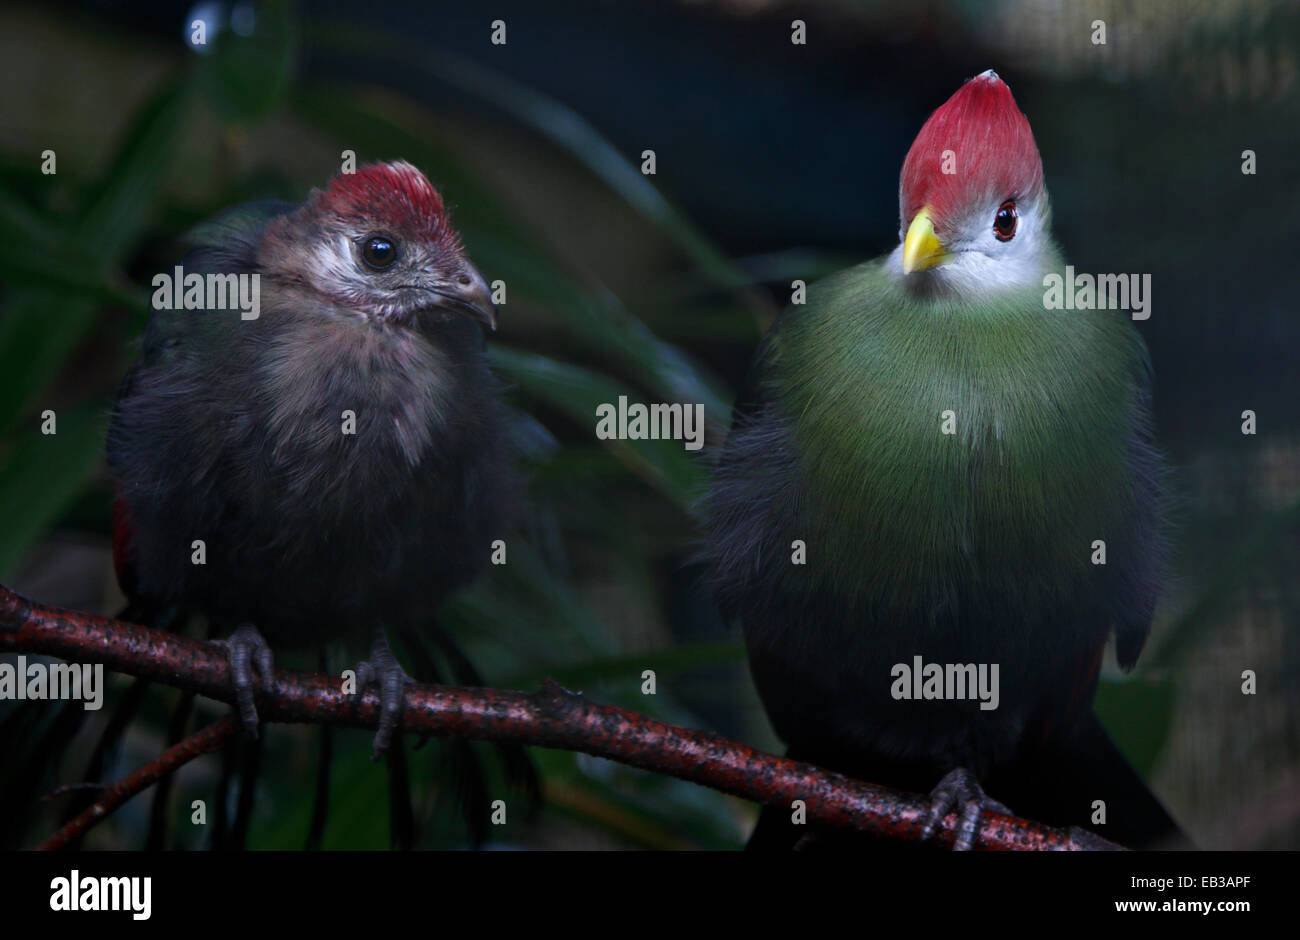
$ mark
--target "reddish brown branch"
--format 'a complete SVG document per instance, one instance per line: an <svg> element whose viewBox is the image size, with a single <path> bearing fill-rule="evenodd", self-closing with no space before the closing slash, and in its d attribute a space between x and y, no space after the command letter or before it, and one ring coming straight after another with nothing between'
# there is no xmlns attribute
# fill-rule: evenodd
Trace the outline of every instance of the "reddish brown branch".
<svg viewBox="0 0 1300 940"><path fill-rule="evenodd" d="M712 734L671 725L618 707L597 705L548 681L538 693L416 685L408 688L401 728L409 732L484 740L509 741L582 752L700 784L765 805L789 807L794 799L805 802L808 821L916 842L927 803L923 797L889 790L756 750ZM0 649L52 655L83 662L102 662L105 667L233 703L225 657L219 650L190 639L94 615L36 604L0 585ZM372 691L362 696L344 695L338 678L277 669L273 688L260 693L257 706L263 720L374 728L379 720L379 697ZM980 848L1009 850L1119 848L1087 834L1080 835L1010 816L989 815L980 836ZM952 843L957 817L950 813L934 842L947 847Z"/></svg>
<svg viewBox="0 0 1300 940"><path fill-rule="evenodd" d="M104 790L94 804L37 847L37 851L51 851L63 848L95 826L121 805L166 775L173 772L200 755L219 749L225 741L239 730L237 719L231 714L211 724L170 748L153 760Z"/></svg>

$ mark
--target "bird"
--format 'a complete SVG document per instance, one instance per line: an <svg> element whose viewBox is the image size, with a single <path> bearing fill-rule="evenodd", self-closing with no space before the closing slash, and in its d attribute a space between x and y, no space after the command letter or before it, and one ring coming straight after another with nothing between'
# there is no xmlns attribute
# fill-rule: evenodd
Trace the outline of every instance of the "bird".
<svg viewBox="0 0 1300 940"><path fill-rule="evenodd" d="M389 646L385 630L431 629L441 603L488 565L492 541L501 537L514 491L497 380L487 365L484 331L497 328L491 286L469 259L439 192L415 166L397 159L340 171L302 203L260 202L231 208L194 230L179 276L202 287L211 275L255 278L254 309L204 295L191 304L168 304L166 287L159 287L137 358L123 380L108 430L107 455L114 487L114 564L130 610L149 612L181 609L199 614L229 636L217 641L227 655L240 719L251 736L258 732L255 690L272 675L273 646L320 649L331 640L370 639L370 656L356 667L357 690L378 686L382 713L373 743L376 760L388 750L410 681Z"/></svg>
<svg viewBox="0 0 1300 940"><path fill-rule="evenodd" d="M1051 211L1042 162L1028 121L1001 76L990 69L968 80L924 122L900 171L900 240L894 251L813 284L775 320L754 356L705 499L707 558L715 596L724 615L743 630L750 671L766 712L789 756L867 781L930 795L920 835L929 840L949 811L957 814L956 850L972 849L987 813L1011 810L1134 845L1159 845L1182 834L1103 730L1091 707L1104 650L1112 634L1120 667L1132 668L1148 635L1168 561L1169 469L1153 437L1151 358L1129 315L1113 310L1055 310L1045 303L1045 283L1065 262L1050 233ZM795 825L787 808L767 807L749 843L754 848L866 847L866 843ZM961 693L912 695L908 674L930 666L996 668L996 702Z"/></svg>

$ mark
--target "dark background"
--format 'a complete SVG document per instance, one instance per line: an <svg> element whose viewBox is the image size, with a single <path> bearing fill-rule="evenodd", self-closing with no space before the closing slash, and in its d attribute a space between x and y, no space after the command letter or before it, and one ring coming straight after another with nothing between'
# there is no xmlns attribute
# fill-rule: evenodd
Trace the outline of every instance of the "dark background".
<svg viewBox="0 0 1300 940"><path fill-rule="evenodd" d="M905 152L925 117L969 77L992 66L1007 80L1036 132L1052 197L1056 234L1077 271L1151 273L1152 319L1139 324L1155 361L1158 434L1177 469L1176 571L1147 651L1132 676L1107 667L1097 707L1126 752L1201 846L1300 847L1300 471L1296 238L1300 230L1300 12L1294 4L1257 2L604 2L502 3L344 3L0 5L0 577L37 600L105 612L118 608L108 540L110 495L101 455L107 412L148 310L148 279L179 260L178 235L217 209L253 197L303 198L352 148L360 161L406 157L443 189L475 263L510 290L493 348L527 446L533 499L509 559L453 605L447 620L493 685L533 689L547 673L595 698L776 749L747 677L738 636L720 623L697 579L695 502L753 346L797 278L812 279L891 249L898 239L897 177ZM549 798L539 819L494 832L497 846L730 848L744 841L754 807L688 785L569 753L535 751ZM66 754L46 754L39 744L59 709L0 703L0 845L30 846L53 830L61 803L36 798L79 775L109 711L90 717ZM248 846L301 847L310 810L316 731L270 727ZM385 773L368 761L368 735L338 732L326 848L380 848L389 844ZM670 443L596 441L594 406L617 399L704 402L712 436L701 457ZM449 768L466 755L436 744L411 756L422 847L467 844ZM211 799L223 762L214 756L186 767L173 790L170 845L207 846L212 835L188 824L190 799ZM177 692L153 689L109 777L117 778L162 749ZM92 833L89 847L143 845L148 793ZM198 16L212 23L208 50L190 50L183 25ZM502 785L492 749L476 746L491 789ZM644 668L658 670L658 695L640 694ZM44 409L58 413L58 435L39 434ZM790 44L791 20L807 22L807 45ZM1258 672L1258 695L1240 694L1244 669ZM507 45L490 44L492 19L507 22ZM640 174L642 150L656 151L657 175ZM57 175L39 173L43 150L57 152ZM1245 409L1257 413L1258 434L1240 433ZM1240 172L1245 149L1256 152L1257 174ZM1106 21L1106 45L1091 42L1095 19ZM280 660L313 669L313 654ZM196 722L223 710L201 702ZM330 651L338 669L356 651Z"/></svg>

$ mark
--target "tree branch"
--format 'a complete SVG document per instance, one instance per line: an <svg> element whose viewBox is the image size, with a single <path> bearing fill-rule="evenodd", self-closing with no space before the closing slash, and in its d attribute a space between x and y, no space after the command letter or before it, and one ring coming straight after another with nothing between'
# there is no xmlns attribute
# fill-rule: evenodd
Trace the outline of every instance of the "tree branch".
<svg viewBox="0 0 1300 940"><path fill-rule="evenodd" d="M165 751L161 755L116 783L106 788L95 803L38 846L37 851L52 851L61 849L84 834L114 810L151 785L200 755L214 751L222 747L226 740L239 731L238 719L233 715L228 715L211 724Z"/></svg>
<svg viewBox="0 0 1300 940"><path fill-rule="evenodd" d="M918 840L928 801L922 796L897 792L753 749L712 734L671 725L618 707L596 705L548 680L538 693L417 685L408 687L400 729L418 734L511 742L583 752L695 783L762 804L789 808L793 800L805 801L808 821L911 842ZM226 658L220 650L188 638L95 615L37 604L0 585L0 650L44 654L82 662L99 662L111 669L234 704ZM344 695L339 678L277 668L272 686L259 691L257 704L262 721L316 723L375 729L380 713L378 694ZM1061 830L1011 816L986 815L978 848L1000 850L1073 850L1120 847L1080 830ZM958 819L950 813L932 842L945 847L952 844Z"/></svg>

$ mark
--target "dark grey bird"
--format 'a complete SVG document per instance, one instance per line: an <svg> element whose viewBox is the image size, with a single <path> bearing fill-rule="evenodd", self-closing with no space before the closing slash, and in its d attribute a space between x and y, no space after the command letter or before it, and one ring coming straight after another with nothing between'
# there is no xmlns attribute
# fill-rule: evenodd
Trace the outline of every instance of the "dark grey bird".
<svg viewBox="0 0 1300 940"><path fill-rule="evenodd" d="M440 604L487 565L493 540L500 538L512 487L496 382L486 362L483 327L496 327L489 285L468 259L437 190L409 163L391 161L339 174L302 204L262 203L232 209L196 231L184 274L256 276L258 311L204 297L202 309L154 309L139 357L124 382L108 434L108 458L116 485L115 558L122 587L144 609L183 607L231 629L227 648L242 718L256 730L255 684L271 667L270 645L312 647L337 638L372 636L371 655L358 669L359 681L379 684L384 713L375 741L376 757L386 749L401 712L406 676L389 649L383 629L418 630L433 626Z"/></svg>

